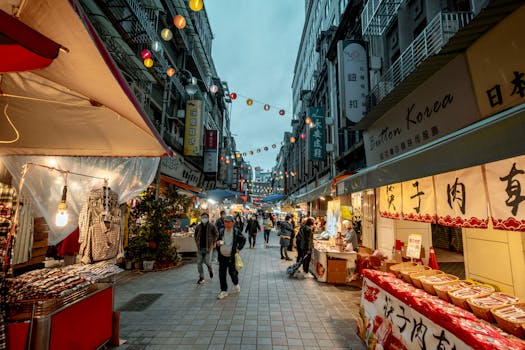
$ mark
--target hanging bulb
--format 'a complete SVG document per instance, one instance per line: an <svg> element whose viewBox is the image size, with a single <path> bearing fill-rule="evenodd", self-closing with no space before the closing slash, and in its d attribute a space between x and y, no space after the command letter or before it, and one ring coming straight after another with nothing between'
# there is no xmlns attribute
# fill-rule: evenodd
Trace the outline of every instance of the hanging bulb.
<svg viewBox="0 0 525 350"><path fill-rule="evenodd" d="M253 105L253 100L251 99L247 99L246 104L249 106Z"/></svg>
<svg viewBox="0 0 525 350"><path fill-rule="evenodd" d="M65 185L63 189L62 197L61 201L57 207L57 211L55 221L56 226L61 227L63 227L67 224L68 220L68 216L66 200L67 190L67 186Z"/></svg>
<svg viewBox="0 0 525 350"><path fill-rule="evenodd" d="M235 100L237 98L237 94L235 92L231 92L229 96L231 100Z"/></svg>
<svg viewBox="0 0 525 350"><path fill-rule="evenodd" d="M264 110L267 111L271 110L270 109L270 105L269 104L265 104L264 106Z"/></svg>
<svg viewBox="0 0 525 350"><path fill-rule="evenodd" d="M189 5L190 9L196 12L202 10L203 6L203 1L201 0L190 0L189 3Z"/></svg>
<svg viewBox="0 0 525 350"><path fill-rule="evenodd" d="M162 46L161 42L157 41L156 39L154 42L153 40L151 47L154 52L160 52L162 50Z"/></svg>
<svg viewBox="0 0 525 350"><path fill-rule="evenodd" d="M176 28L181 29L183 29L186 25L186 18L181 15L177 15L173 18L173 22Z"/></svg>
<svg viewBox="0 0 525 350"><path fill-rule="evenodd" d="M285 114L285 110L281 109L280 111L279 109L279 114L280 116L284 116Z"/></svg>
<svg viewBox="0 0 525 350"><path fill-rule="evenodd" d="M141 55L143 59L147 59L152 57L152 56L151 52L147 49L144 49L141 51Z"/></svg>
<svg viewBox="0 0 525 350"><path fill-rule="evenodd" d="M164 28L161 32L161 36L163 40L167 41L171 40L173 36L172 31L168 28Z"/></svg>
<svg viewBox="0 0 525 350"><path fill-rule="evenodd" d="M296 142L296 138L293 136L291 136L290 139L290 143L295 143Z"/></svg>
<svg viewBox="0 0 525 350"><path fill-rule="evenodd" d="M307 124L311 124L312 123L312 119L310 117L306 117L305 119L305 123Z"/></svg>
<svg viewBox="0 0 525 350"><path fill-rule="evenodd" d="M151 58L147 58L143 60L145 61L143 62L145 67L150 68L153 66L154 62Z"/></svg>
<svg viewBox="0 0 525 350"><path fill-rule="evenodd" d="M217 93L218 89L218 86L214 84L210 86L210 92L213 94Z"/></svg>

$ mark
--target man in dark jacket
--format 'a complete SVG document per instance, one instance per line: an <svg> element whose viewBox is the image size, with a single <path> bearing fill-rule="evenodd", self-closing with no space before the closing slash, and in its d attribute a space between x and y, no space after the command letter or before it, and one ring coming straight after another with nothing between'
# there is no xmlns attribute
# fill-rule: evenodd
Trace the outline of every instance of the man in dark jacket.
<svg viewBox="0 0 525 350"><path fill-rule="evenodd" d="M245 230L249 235L248 239L249 237L250 248L255 248L256 238L258 232L261 229L258 221L254 213L248 221Z"/></svg>
<svg viewBox="0 0 525 350"><path fill-rule="evenodd" d="M228 290L226 274L228 272L234 285L234 289L236 293L240 293L240 288L238 276L238 272L235 267L235 254L239 252L244 247L246 240L241 231L234 227L234 221L233 217L228 215L224 217L225 228L220 231L217 242L217 246L219 266L219 276L221 291L217 298L219 299L223 299L228 296L227 290Z"/></svg>
<svg viewBox="0 0 525 350"><path fill-rule="evenodd" d="M210 278L213 278L213 272L210 260L211 254L216 244L218 233L217 228L213 224L209 222L209 214L205 212L201 214L201 222L196 226L194 236L197 248L197 264L199 276L198 284L202 284L206 281L204 280L203 261L208 268Z"/></svg>

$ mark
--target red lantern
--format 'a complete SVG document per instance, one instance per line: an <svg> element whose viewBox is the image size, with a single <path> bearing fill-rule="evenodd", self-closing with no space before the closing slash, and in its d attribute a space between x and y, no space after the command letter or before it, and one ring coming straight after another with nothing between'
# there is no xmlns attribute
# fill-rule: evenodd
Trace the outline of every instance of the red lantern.
<svg viewBox="0 0 525 350"><path fill-rule="evenodd" d="M280 116L284 116L285 114L285 110L281 109L280 111L279 109L279 114Z"/></svg>
<svg viewBox="0 0 525 350"><path fill-rule="evenodd" d="M229 93L231 94L229 95L231 100L235 100L237 98L237 94L235 92L231 92L233 93Z"/></svg>
<svg viewBox="0 0 525 350"><path fill-rule="evenodd" d="M186 19L181 15L177 15L173 18L173 22L176 28L181 29L183 29L186 25Z"/></svg>
<svg viewBox="0 0 525 350"><path fill-rule="evenodd" d="M151 52L147 49L143 49L145 50L142 50L141 55L143 59L151 58L152 56Z"/></svg>

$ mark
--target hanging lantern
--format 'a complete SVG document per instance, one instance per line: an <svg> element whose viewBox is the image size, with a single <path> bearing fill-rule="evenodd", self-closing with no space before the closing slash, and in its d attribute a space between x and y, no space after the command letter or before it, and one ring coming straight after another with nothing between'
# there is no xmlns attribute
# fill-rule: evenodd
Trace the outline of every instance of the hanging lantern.
<svg viewBox="0 0 525 350"><path fill-rule="evenodd" d="M225 160L224 156L221 156L220 159L220 161L224 161Z"/></svg>
<svg viewBox="0 0 525 350"><path fill-rule="evenodd" d="M240 152L239 154L238 152L236 155L236 158L240 158L241 156Z"/></svg>
<svg viewBox="0 0 525 350"><path fill-rule="evenodd" d="M290 139L290 143L295 143L296 142L296 138L293 136L291 136Z"/></svg>
<svg viewBox="0 0 525 350"><path fill-rule="evenodd" d="M305 123L307 124L311 124L312 123L312 119L310 117L306 117L305 119Z"/></svg>
<svg viewBox="0 0 525 350"><path fill-rule="evenodd" d="M237 94L235 92L231 92L229 96L231 100L235 100L237 98Z"/></svg>
<svg viewBox="0 0 525 350"><path fill-rule="evenodd" d="M305 133L301 133L300 136L301 139L305 139L306 138L306 134Z"/></svg>
<svg viewBox="0 0 525 350"><path fill-rule="evenodd" d="M228 159L226 159L225 163L228 164L230 164L230 160Z"/></svg>
<svg viewBox="0 0 525 350"><path fill-rule="evenodd" d="M246 104L249 106L253 105L253 100L251 99L247 99Z"/></svg>
<svg viewBox="0 0 525 350"><path fill-rule="evenodd" d="M173 22L176 28L181 29L183 29L186 25L186 18L181 15L177 15L173 18Z"/></svg>
<svg viewBox="0 0 525 350"><path fill-rule="evenodd" d="M164 28L161 32L161 38L166 41L170 41L173 37L173 35L172 31L168 28Z"/></svg>
<svg viewBox="0 0 525 350"><path fill-rule="evenodd" d="M243 156L246 157L247 155L247 153L245 152L243 152Z"/></svg>
<svg viewBox="0 0 525 350"><path fill-rule="evenodd" d="M275 149L276 148L276 144L272 144L272 148Z"/></svg>
<svg viewBox="0 0 525 350"><path fill-rule="evenodd" d="M268 147L266 145L264 148L264 151L268 151Z"/></svg>
<svg viewBox="0 0 525 350"><path fill-rule="evenodd" d="M250 150L249 153L251 156L252 154L253 156L254 152Z"/></svg>
<svg viewBox="0 0 525 350"><path fill-rule="evenodd" d="M190 0L189 3L189 5L190 9L196 12L202 10L203 6L203 1L201 0Z"/></svg>
<svg viewBox="0 0 525 350"><path fill-rule="evenodd" d="M145 58L143 62L145 67L150 68L153 66L154 62L151 58Z"/></svg>
<svg viewBox="0 0 525 350"><path fill-rule="evenodd" d="M281 109L280 111L279 109L279 114L280 116L284 116L285 114L285 110Z"/></svg>
<svg viewBox="0 0 525 350"><path fill-rule="evenodd" d="M217 93L218 89L218 86L214 84L210 86L210 92L213 94Z"/></svg>
<svg viewBox="0 0 525 350"><path fill-rule="evenodd" d="M144 49L141 51L141 55L143 59L147 59L152 57L152 56L151 52L147 49Z"/></svg>
<svg viewBox="0 0 525 350"><path fill-rule="evenodd" d="M173 68L171 67L167 69L166 74L170 77L172 77L176 72L177 71Z"/></svg>
<svg viewBox="0 0 525 350"><path fill-rule="evenodd" d="M264 106L264 110L267 111L271 110L270 109L270 105L269 104L265 104Z"/></svg>
<svg viewBox="0 0 525 350"><path fill-rule="evenodd" d="M160 52L162 49L162 44L158 41L156 40L152 42L152 46L151 47L154 52Z"/></svg>
<svg viewBox="0 0 525 350"><path fill-rule="evenodd" d="M258 154L259 153L261 152L261 149L258 149L256 150Z"/></svg>

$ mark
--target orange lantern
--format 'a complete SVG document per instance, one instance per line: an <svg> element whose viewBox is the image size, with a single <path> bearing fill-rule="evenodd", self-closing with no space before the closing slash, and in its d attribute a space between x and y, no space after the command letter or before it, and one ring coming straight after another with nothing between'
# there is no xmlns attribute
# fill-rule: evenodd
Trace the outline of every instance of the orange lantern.
<svg viewBox="0 0 525 350"><path fill-rule="evenodd" d="M176 28L181 29L183 29L186 25L186 19L181 15L176 15L173 20L173 22Z"/></svg>
<svg viewBox="0 0 525 350"><path fill-rule="evenodd" d="M291 136L290 139L290 143L295 143L296 142L296 138L293 136Z"/></svg>
<svg viewBox="0 0 525 350"><path fill-rule="evenodd" d="M172 77L176 72L177 71L173 68L171 67L167 69L166 74L170 77Z"/></svg>
<svg viewBox="0 0 525 350"><path fill-rule="evenodd" d="M312 119L310 117L306 117L305 119L305 123L307 124L311 124L312 123Z"/></svg>

